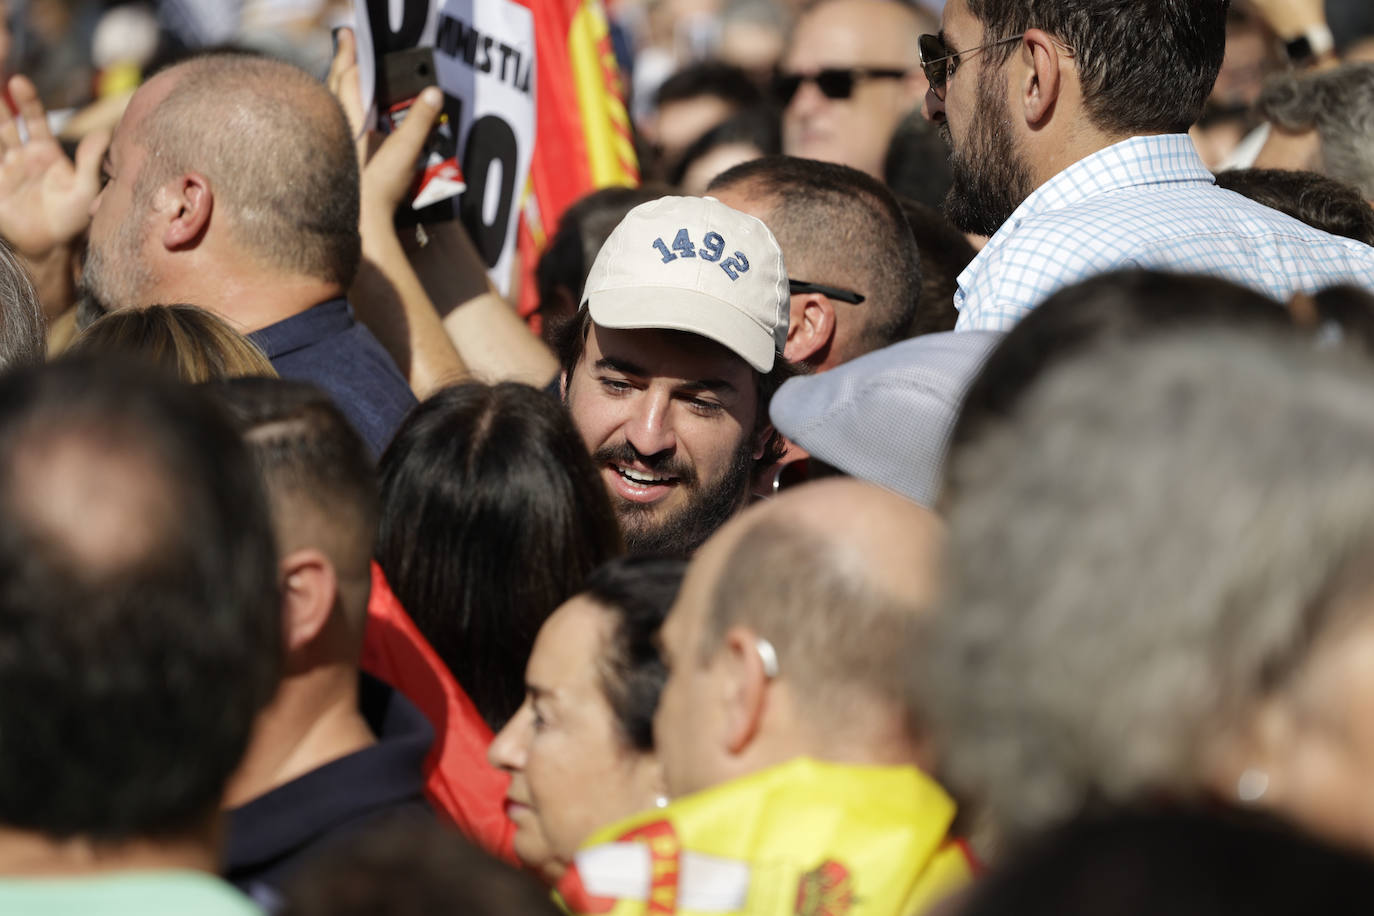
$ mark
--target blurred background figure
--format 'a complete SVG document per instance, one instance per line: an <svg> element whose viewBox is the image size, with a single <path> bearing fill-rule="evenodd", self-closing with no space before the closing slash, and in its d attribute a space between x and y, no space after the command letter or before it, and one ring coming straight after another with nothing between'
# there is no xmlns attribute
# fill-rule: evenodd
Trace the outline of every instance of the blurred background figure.
<svg viewBox="0 0 1374 916"><path fill-rule="evenodd" d="M1374 865L1363 855L1313 839L1273 820L1221 811L1182 809L1155 811L1129 811L1077 821L1036 840L1022 855L1015 856L995 870L948 913L963 916L1094 916L1107 912L1122 916L1220 916L1231 912L1258 916L1285 916L1346 910L1352 901L1364 899L1374 878Z"/></svg>
<svg viewBox="0 0 1374 916"><path fill-rule="evenodd" d="M526 699L524 673L539 629L552 612L580 589L587 573L623 552L620 530L602 483L573 424L557 400L535 389L512 382L490 386L474 381L440 390L411 412L380 462L381 516L376 556L395 595L470 697L493 732L500 730Z"/></svg>
<svg viewBox="0 0 1374 916"><path fill-rule="evenodd" d="M1374 200L1374 63L1351 63L1335 69L1301 75L1286 75L1268 84L1259 100L1257 109L1270 128L1266 142L1253 164L1258 168L1296 169L1314 171L1357 187L1367 200Z"/></svg>
<svg viewBox="0 0 1374 916"><path fill-rule="evenodd" d="M1374 533L1362 495L1374 493L1374 410L1369 397L1374 371L1364 357L1314 348L1296 336L1245 320L1087 348L1039 378L1003 420L988 420L956 451L950 468L952 587L919 662L917 681L943 741L943 775L971 804L984 806L997 830L1012 844L1076 815L1123 803L1196 800L1269 810L1334 841L1374 849L1374 808L1364 775L1374 754L1366 716L1374 694L1364 662L1374 643L1374 597L1368 576Z"/></svg>
<svg viewBox="0 0 1374 916"><path fill-rule="evenodd" d="M521 861L553 886L572 862L576 850L597 828L666 802L662 771L654 752L653 717L668 672L657 649L658 631L677 594L687 564L681 560L641 556L615 559L590 574L581 593L562 605L542 626L527 668L525 703L491 744L490 762L513 775L506 806L517 827L514 848Z"/></svg>
<svg viewBox="0 0 1374 916"><path fill-rule="evenodd" d="M774 93L783 109L783 151L790 155L848 165L881 179L883 164L896 126L905 115L920 108L928 85L919 63L917 41L920 34L939 32L938 19L918 5L897 0L824 0L808 7L798 21L780 65Z"/></svg>
<svg viewBox="0 0 1374 916"><path fill-rule="evenodd" d="M705 62L687 66L670 77L657 89L655 115L640 123L645 154L642 166L645 176L664 180L676 170L685 151L700 138L742 110L759 108L764 100L762 91L742 69L718 62Z"/></svg>
<svg viewBox="0 0 1374 916"><path fill-rule="evenodd" d="M171 305L125 310L105 315L79 334L67 351L72 354L94 353L123 357L160 368L188 383L198 383L247 376L277 377L277 373L260 349L213 313L188 305Z"/></svg>

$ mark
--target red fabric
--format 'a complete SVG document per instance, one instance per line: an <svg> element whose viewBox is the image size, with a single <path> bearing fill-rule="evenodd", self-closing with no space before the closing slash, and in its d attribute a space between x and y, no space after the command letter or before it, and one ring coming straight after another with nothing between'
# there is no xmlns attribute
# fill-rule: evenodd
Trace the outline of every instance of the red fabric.
<svg viewBox="0 0 1374 916"><path fill-rule="evenodd" d="M426 760L427 794L434 807L448 816L472 841L509 862L517 864L512 845L515 828L503 809L509 776L487 763L486 753L493 735L468 696L426 640L390 589L381 568L373 562L371 594L361 668L396 688L425 714L435 730L435 744Z"/></svg>
<svg viewBox="0 0 1374 916"><path fill-rule="evenodd" d="M589 161L589 131L604 136L614 131L628 137L628 120L623 128L584 113L573 71L571 44L577 40L571 33L574 18L587 7L599 8L599 0L516 0L532 10L538 66L536 130L538 140L533 153L528 188L534 204L523 208L518 239L521 273L519 313L529 318L538 304L534 268L549 236L554 232L566 207L603 184L638 184L637 164L631 159L622 163L620 175L596 177ZM623 101L625 91L607 39L598 49L603 63L604 92Z"/></svg>

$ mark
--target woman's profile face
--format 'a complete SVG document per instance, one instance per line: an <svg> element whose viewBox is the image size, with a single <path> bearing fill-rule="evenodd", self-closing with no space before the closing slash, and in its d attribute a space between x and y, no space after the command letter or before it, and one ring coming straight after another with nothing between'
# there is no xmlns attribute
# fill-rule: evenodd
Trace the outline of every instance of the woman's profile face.
<svg viewBox="0 0 1374 916"><path fill-rule="evenodd" d="M659 770L654 756L628 747L601 686L602 656L614 624L612 613L585 596L577 596L560 606L543 625L537 637L527 669L527 696L522 706L491 743L489 761L512 774L505 807L516 827L514 850L524 864L539 870L549 882L557 881L584 840L597 829L652 806L660 790Z"/></svg>

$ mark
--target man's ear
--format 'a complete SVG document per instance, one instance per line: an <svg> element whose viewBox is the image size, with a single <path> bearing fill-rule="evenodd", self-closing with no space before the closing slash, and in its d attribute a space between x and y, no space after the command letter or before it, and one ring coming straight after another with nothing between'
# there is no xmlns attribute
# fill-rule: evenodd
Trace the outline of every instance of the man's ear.
<svg viewBox="0 0 1374 916"><path fill-rule="evenodd" d="M835 307L829 298L819 293L810 293L802 295L794 295L791 302L788 332L783 354L789 362L804 362L818 353L826 351L832 343L836 327Z"/></svg>
<svg viewBox="0 0 1374 916"><path fill-rule="evenodd" d="M727 751L735 756L743 753L760 731L767 705L769 680L759 653L756 635L746 628L737 626L731 628L725 633L720 650L724 657L722 674L726 690L725 742Z"/></svg>
<svg viewBox="0 0 1374 916"><path fill-rule="evenodd" d="M568 372L565 370L561 370L559 374L559 390L561 399L566 400L568 389Z"/></svg>
<svg viewBox="0 0 1374 916"><path fill-rule="evenodd" d="M280 561L279 572L281 582L284 632L288 654L294 654L315 639L324 629L335 607L338 590L337 575L332 563L324 553L314 548L303 548L289 554Z"/></svg>
<svg viewBox="0 0 1374 916"><path fill-rule="evenodd" d="M1063 77L1059 44L1047 33L1039 29L1029 29L1022 39L1021 55L1027 67L1023 82L1022 99L1026 123L1032 127L1038 127L1052 114L1059 97Z"/></svg>
<svg viewBox="0 0 1374 916"><path fill-rule="evenodd" d="M199 172L189 172L158 189L155 199L155 208L163 217L162 245L169 251L192 247L199 242L208 227L214 206L213 194L209 180Z"/></svg>

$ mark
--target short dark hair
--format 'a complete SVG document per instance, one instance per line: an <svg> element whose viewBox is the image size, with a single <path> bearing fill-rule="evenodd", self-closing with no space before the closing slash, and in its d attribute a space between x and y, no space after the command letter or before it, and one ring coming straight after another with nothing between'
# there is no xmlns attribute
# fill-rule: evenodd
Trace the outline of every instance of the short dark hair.
<svg viewBox="0 0 1374 916"><path fill-rule="evenodd" d="M38 295L24 266L8 243L0 238L0 370L40 364L44 359L46 354L46 321Z"/></svg>
<svg viewBox="0 0 1374 916"><path fill-rule="evenodd" d="M656 106L702 97L714 97L738 107L757 105L763 101L762 91L742 68L712 60L688 65L667 78L660 86L655 95Z"/></svg>
<svg viewBox="0 0 1374 916"><path fill-rule="evenodd" d="M953 330L958 320L958 311L953 302L958 288L958 278L977 253L965 235L958 230L938 208L913 200L898 196L915 240L921 266L922 288L919 305L914 311L907 332L908 337Z"/></svg>
<svg viewBox="0 0 1374 916"><path fill-rule="evenodd" d="M1344 182L1313 172L1272 169L1238 169L1219 173L1215 179L1218 186L1235 192L1273 209L1279 210L1312 227L1374 246L1374 209L1357 188Z"/></svg>
<svg viewBox="0 0 1374 916"><path fill-rule="evenodd" d="M957 912L965 916L999 916L1012 912L1026 916L1090 916L1106 912L1126 916L1238 913L1266 916L1343 911L1365 895L1374 877L1374 863L1351 849L1329 845L1267 815L1231 809L1143 808L1136 807L1076 821L1040 836L977 883Z"/></svg>
<svg viewBox="0 0 1374 916"><path fill-rule="evenodd" d="M868 298L857 309L862 318L862 331L856 338L857 352L845 355L847 359L904 339L920 296L921 270L917 249L903 211L892 193L880 182L859 170L838 164L781 155L761 158L732 167L711 182L710 190L747 187L773 202L765 221L779 243L791 278L857 290Z"/></svg>
<svg viewBox="0 0 1374 916"><path fill-rule="evenodd" d="M234 239L264 263L348 288L354 278L361 255L359 169L351 132L340 104L320 81L293 65L258 54L216 52L192 57L165 71L177 77L171 92L147 117L140 141L151 155L136 183L135 196L142 199L155 185L177 173L194 169L205 173L214 185L217 203L233 216L229 222ZM225 119L233 115L234 129L225 129Z"/></svg>
<svg viewBox="0 0 1374 916"><path fill-rule="evenodd" d="M191 388L129 366L71 357L46 367L22 369L0 380L0 643L0 823L58 839L80 836L115 844L134 839L182 836L203 828L218 810L227 780L242 758L256 714L275 693L282 657L276 553L265 500L246 448L214 403ZM79 521L51 505L67 489L83 495ZM90 520L119 530L117 538L92 543Z"/></svg>
<svg viewBox="0 0 1374 916"><path fill-rule="evenodd" d="M668 673L657 648L656 636L676 597L686 569L686 560L648 555L620 557L598 568L587 579L583 593L613 616L615 625L600 658L600 686L616 717L624 743L636 750L646 752L654 750L653 717Z"/></svg>
<svg viewBox="0 0 1374 916"><path fill-rule="evenodd" d="M1277 302L1260 293L1219 278L1130 269L1101 274L1055 293L1024 317L995 348L967 392L951 437L951 451L959 448L979 434L986 424L1008 418L1036 381L1069 358L1110 341L1132 340L1173 328L1197 326L1229 326L1279 328L1291 326L1287 311Z"/></svg>
<svg viewBox="0 0 1374 916"><path fill-rule="evenodd" d="M379 517L377 475L368 447L329 396L311 383L273 378L252 377L226 380L211 386L247 442L269 494L279 536L292 522L296 507L303 503L312 507L348 545L353 568L341 569L340 573L367 577ZM334 563L344 562L345 557L334 556Z"/></svg>
<svg viewBox="0 0 1374 916"><path fill-rule="evenodd" d="M401 818L375 829L364 831L305 865L288 885L283 916L374 916L380 912L395 916L430 916L459 913L469 916L557 916L561 912L550 900L548 890L527 874L484 853L452 829L431 819Z"/></svg>
<svg viewBox="0 0 1374 916"><path fill-rule="evenodd" d="M1087 113L1098 128L1117 133L1184 132L1197 120L1216 81L1224 54L1226 18L1230 0L1147 0L1133 3L1120 0L968 0L968 9L984 26L984 42L994 42L1038 27L1073 49ZM989 67L1006 63L1018 46L1011 42L985 51Z"/></svg>
<svg viewBox="0 0 1374 916"><path fill-rule="evenodd" d="M397 597L471 698L487 723L498 731L525 700L524 672L539 628L555 608L577 592L590 571L623 551L621 534L605 488L569 415L553 397L523 384L469 382L442 389L412 410L383 456L380 464L382 509L376 555Z"/></svg>
<svg viewBox="0 0 1374 916"><path fill-rule="evenodd" d="M553 348L560 362L560 370L570 382L585 350L586 341L593 323L588 309L582 308L575 316L560 323L553 330ZM754 434L760 433L771 425L768 409L772 397L785 381L804 372L803 368L785 360L780 353L775 353L774 368L766 374L753 370L752 374L756 382L756 412ZM754 471L769 467L781 459L787 448L786 440L774 429L765 443L762 456L754 462Z"/></svg>

